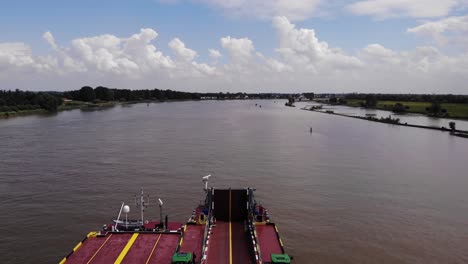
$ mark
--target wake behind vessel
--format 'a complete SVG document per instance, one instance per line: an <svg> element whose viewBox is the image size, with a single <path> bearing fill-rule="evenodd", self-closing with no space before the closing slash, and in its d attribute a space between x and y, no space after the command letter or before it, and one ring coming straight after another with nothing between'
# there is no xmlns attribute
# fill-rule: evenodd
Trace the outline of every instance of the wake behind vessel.
<svg viewBox="0 0 468 264"><path fill-rule="evenodd" d="M205 201L196 207L186 223L169 222L167 216L163 219L162 210L163 202L159 198L160 216L159 221L144 219L144 210L149 202L142 191L140 196L136 203L141 212L141 220L126 220L130 208L123 203L116 220L103 226L102 230L95 232L91 232L80 242L73 249L60 263L87 263L128 263L207 264L291 263L291 257L285 253L282 241L279 235L277 225L271 221L268 211L255 200L254 193L255 189L250 188L238 189L228 189L208 188L209 175L202 178L205 185Z"/></svg>

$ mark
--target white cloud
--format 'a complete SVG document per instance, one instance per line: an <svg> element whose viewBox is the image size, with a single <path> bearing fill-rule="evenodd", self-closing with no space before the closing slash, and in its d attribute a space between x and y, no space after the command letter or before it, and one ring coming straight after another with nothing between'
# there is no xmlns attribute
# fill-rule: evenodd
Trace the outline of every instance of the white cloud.
<svg viewBox="0 0 468 264"><path fill-rule="evenodd" d="M335 69L336 70L360 67L361 63L358 58L344 54L344 52L337 48L330 48L327 42L319 41L313 29L299 29L286 18L284 17L275 17L273 20L273 24L279 36L279 47L277 51L286 62L297 67L316 72L323 70Z"/></svg>
<svg viewBox="0 0 468 264"><path fill-rule="evenodd" d="M7 78L10 78L9 72L19 72L23 74L26 74L30 72L36 72L43 73L52 70L56 67L56 61L54 58L50 57L33 56L31 48L27 44L20 42L15 42L13 43L0 43L0 76L4 75L3 76Z"/></svg>
<svg viewBox="0 0 468 264"><path fill-rule="evenodd" d="M292 20L301 20L312 17L315 14L318 7L323 0L270 0L268 1L262 0L199 0L198 1L216 8L220 8L230 15L252 17L262 19L271 19L272 17L280 15L285 16Z"/></svg>
<svg viewBox="0 0 468 264"><path fill-rule="evenodd" d="M276 72L292 72L294 71L292 67L292 66L286 64L279 61L275 59L269 58L268 57L265 61L266 65Z"/></svg>
<svg viewBox="0 0 468 264"><path fill-rule="evenodd" d="M385 65L389 65L393 66L399 63L399 58L398 54L394 51L386 48L383 46L379 44L371 44L362 49L360 53L360 58L364 60L365 61L370 62L374 64Z"/></svg>
<svg viewBox="0 0 468 264"><path fill-rule="evenodd" d="M58 47L55 41L55 39L51 32L49 31L48 31L43 34L43 38L47 41L49 45L53 47L54 49L58 49Z"/></svg>
<svg viewBox="0 0 468 264"><path fill-rule="evenodd" d="M346 9L357 15L370 15L380 19L392 17L400 17L404 16L420 18L439 17L448 15L457 5L464 2L460 0L363 0L348 5Z"/></svg>
<svg viewBox="0 0 468 264"><path fill-rule="evenodd" d="M441 63L449 58L441 54L439 50L433 47L419 47L412 51L398 52L388 49L379 44L371 44L360 51L360 56L366 64L371 66L375 69L385 70L405 72L409 74L417 73L438 72L442 70Z"/></svg>
<svg viewBox="0 0 468 264"><path fill-rule="evenodd" d="M193 50L186 48L184 43L179 39L178 38L174 38L174 39L170 41L168 45L173 53L180 59L186 61L192 61L197 55L197 53Z"/></svg>
<svg viewBox="0 0 468 264"><path fill-rule="evenodd" d="M253 18L263 20L269 20L277 16L283 16L292 21L304 20L313 17L333 17L342 12L344 9L355 15L368 15L380 19L395 17L407 17L426 18L441 17L449 15L452 11L461 10L468 7L468 0L331 0L329 1L323 0L224 0L156 0L161 3L170 4L182 3L187 2L207 5L222 12L228 16Z"/></svg>
<svg viewBox="0 0 468 264"><path fill-rule="evenodd" d="M24 43L17 42L15 43L0 43L0 63L3 65L9 65L19 67L30 65L34 65L34 60L32 57L32 53L30 47Z"/></svg>
<svg viewBox="0 0 468 264"><path fill-rule="evenodd" d="M426 22L421 25L411 28L407 30L408 33L412 33L416 35L429 38L435 41L439 45L443 45L452 44L460 46L466 50L468 50L468 16L459 16L457 17L450 17L442 19L436 21L432 21Z"/></svg>
<svg viewBox="0 0 468 264"><path fill-rule="evenodd" d="M249 61L252 57L252 52L254 51L254 47L253 43L250 39L246 38L233 38L229 36L221 38L221 46L226 49L230 57L231 61L238 63L245 63Z"/></svg>
<svg viewBox="0 0 468 264"><path fill-rule="evenodd" d="M19 88L24 89L76 89L83 85L103 85L122 88L153 88L172 89L192 91L226 91L269 92L273 91L288 92L312 91L319 92L369 92L466 93L466 83L468 83L468 52L457 55L447 55L437 48L430 46L419 47L408 51L396 51L377 43L371 44L351 54L320 39L313 29L298 28L285 17L276 17L273 21L273 27L279 38L274 54L268 56L257 51L252 40L246 37L238 38L227 36L219 39L223 50L208 50L213 63L197 61L197 52L189 48L182 40L175 38L168 44L175 58L166 55L153 44L159 34L152 29L143 29L129 37L119 37L109 34L74 39L68 45L60 45L49 31L42 36L52 48L51 54L37 57L26 43L0 43L0 79L3 89ZM454 31L463 32L465 19L435 21L445 26L418 27L410 32L417 34L425 32L431 36L439 34L443 36ZM217 61L221 54L227 54L229 58L221 63Z"/></svg>
<svg viewBox="0 0 468 264"><path fill-rule="evenodd" d="M209 51L209 55L211 58L216 60L217 59L221 57L222 57L222 55L219 50L211 49L207 50Z"/></svg>

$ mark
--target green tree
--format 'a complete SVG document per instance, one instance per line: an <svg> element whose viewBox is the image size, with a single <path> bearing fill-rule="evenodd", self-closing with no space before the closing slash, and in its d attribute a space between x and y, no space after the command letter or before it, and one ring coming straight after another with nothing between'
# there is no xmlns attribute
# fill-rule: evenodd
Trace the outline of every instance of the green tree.
<svg viewBox="0 0 468 264"><path fill-rule="evenodd" d="M364 103L365 105L364 106L368 108L375 108L377 105L377 97L373 94L367 94L365 98L365 103Z"/></svg>
<svg viewBox="0 0 468 264"><path fill-rule="evenodd" d="M434 100L433 100L431 104L431 106L426 108L426 111L434 115L438 115L442 110L441 106L439 102L440 101Z"/></svg>
<svg viewBox="0 0 468 264"><path fill-rule="evenodd" d="M314 98L314 93L303 93L304 97L305 97L310 100L313 100Z"/></svg>
<svg viewBox="0 0 468 264"><path fill-rule="evenodd" d="M81 101L90 102L94 101L96 99L96 95L95 94L94 89L88 86L84 86L86 87L82 87L79 92Z"/></svg>
<svg viewBox="0 0 468 264"><path fill-rule="evenodd" d="M392 110L393 112L398 113L405 113L406 111L406 110L405 106L401 103L397 103L393 106Z"/></svg>
<svg viewBox="0 0 468 264"><path fill-rule="evenodd" d="M58 106L62 104L62 99L46 93L42 93L40 94L39 95L39 103L40 107L48 111L56 111L58 107Z"/></svg>
<svg viewBox="0 0 468 264"><path fill-rule="evenodd" d="M452 121L452 122L449 123L449 126L452 131L456 130L456 123Z"/></svg>
<svg viewBox="0 0 468 264"><path fill-rule="evenodd" d="M114 99L114 91L110 89L105 87L99 86L94 89L95 94L96 98L102 101L113 101Z"/></svg>

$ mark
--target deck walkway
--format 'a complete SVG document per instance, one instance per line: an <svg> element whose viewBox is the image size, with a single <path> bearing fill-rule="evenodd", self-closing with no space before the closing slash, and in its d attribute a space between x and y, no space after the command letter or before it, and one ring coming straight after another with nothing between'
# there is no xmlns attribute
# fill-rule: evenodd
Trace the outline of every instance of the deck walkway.
<svg viewBox="0 0 468 264"><path fill-rule="evenodd" d="M105 236L90 237L76 247L72 254L67 257L65 261L60 263L73 264L88 264L111 263L146 263L171 264L171 260L177 246L180 237L180 233L110 233Z"/></svg>
<svg viewBox="0 0 468 264"><path fill-rule="evenodd" d="M267 263L271 262L271 254L283 254L282 250L277 233L275 229L275 225L271 224L267 224L263 225L257 225L256 230L258 241L260 248L261 257L263 262Z"/></svg>

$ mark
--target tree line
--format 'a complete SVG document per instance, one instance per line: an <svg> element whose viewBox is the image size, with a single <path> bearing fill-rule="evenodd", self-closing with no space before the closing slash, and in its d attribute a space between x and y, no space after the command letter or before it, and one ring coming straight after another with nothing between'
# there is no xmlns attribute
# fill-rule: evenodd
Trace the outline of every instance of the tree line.
<svg viewBox="0 0 468 264"><path fill-rule="evenodd" d="M255 98L262 99L269 99L280 98L284 99L288 98L289 94L261 93L240 93L242 92L234 93L221 93L223 92L214 93L183 92L179 91L155 89L149 90L134 90L109 88L101 86L94 88L87 86L85 86L78 90L65 92L63 94L64 98L72 100L88 102L103 101L132 101L155 100L159 100L163 101L168 100L191 100L212 99L223 100Z"/></svg>
<svg viewBox="0 0 468 264"><path fill-rule="evenodd" d="M63 104L63 99L95 103L99 102L118 101L133 101L156 100L164 101L177 100L191 100L212 99L221 100L244 99L287 99L291 97L298 97L302 94L264 93L225 93L221 92L217 93L207 93L187 92L157 89L141 90L119 89L100 86L93 88L89 86L85 86L78 90L62 92L36 92L15 90L13 91L6 91L0 90L0 112L5 112L42 109L50 111L56 111L59 106ZM468 103L468 95L454 95L450 94L444 95L414 94L366 94L352 93L339 98L332 96L330 100L333 103L346 104L346 100L356 99L363 100L363 106L372 108L376 107L378 101L399 101L422 102L430 102L431 106L428 111L437 113L444 110L439 108L441 103ZM395 112L401 112L405 111L405 107L398 103L395 107ZM314 99L314 93L303 93L304 97L308 99Z"/></svg>
<svg viewBox="0 0 468 264"><path fill-rule="evenodd" d="M72 91L64 92L63 97L70 100L89 102L104 101L131 101L154 100L199 100L201 96L197 93L193 93L167 90L151 89L153 90L137 90L121 89L109 88L101 86L94 88L87 86L83 86L81 89Z"/></svg>
<svg viewBox="0 0 468 264"><path fill-rule="evenodd" d="M13 91L0 90L0 112L16 112L26 110L34 110L41 109L49 111L55 111L64 103L64 99L94 103L114 101L129 102L156 100L162 101L179 100L191 100L212 99L221 100L244 99L287 99L291 94L267 93L225 93L221 92L217 93L207 93L187 92L157 89L143 90L118 89L101 86L94 88L89 86L85 86L81 88L82 89L63 92L40 92L22 91L17 89Z"/></svg>
<svg viewBox="0 0 468 264"><path fill-rule="evenodd" d="M61 93L51 92L38 92L22 91L18 90L12 91L6 91L0 90L0 112L16 112L26 110L32 110L43 109L49 111L56 111L58 107L63 103Z"/></svg>

